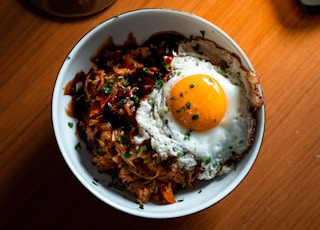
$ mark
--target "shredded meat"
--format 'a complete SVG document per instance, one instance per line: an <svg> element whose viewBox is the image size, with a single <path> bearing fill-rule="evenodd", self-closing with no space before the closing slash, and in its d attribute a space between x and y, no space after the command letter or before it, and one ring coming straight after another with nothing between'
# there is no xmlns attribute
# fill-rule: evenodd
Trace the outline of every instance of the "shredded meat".
<svg viewBox="0 0 320 230"><path fill-rule="evenodd" d="M78 135L87 145L88 150L92 153L94 162L100 171L113 171L113 185L123 188L135 195L138 203L147 203L150 199L163 203L171 203L175 202L173 193L179 188L193 187L198 173L202 170L200 161L194 168L186 170L179 168L177 162L177 157L169 156L164 162L159 153L152 149L150 140L144 140L142 144L136 144L133 137L138 133L137 123L135 116L140 101L152 92L158 81L167 81L170 77L170 69L166 68L175 53L182 52L194 54L194 48L198 43L201 50L197 55L201 58L208 57L215 64L227 69L232 74L239 74L247 90L247 96L252 103L254 111L262 106L263 100L258 88L259 78L255 72L245 70L241 65L239 58L227 51L220 48L213 42L209 42L202 38L196 38L191 41L180 35L162 34L151 39L142 46L119 47L112 44L108 47L94 59L97 68L92 67L87 73L79 72L66 88L66 94L72 95L72 115L78 119L77 128Z"/></svg>

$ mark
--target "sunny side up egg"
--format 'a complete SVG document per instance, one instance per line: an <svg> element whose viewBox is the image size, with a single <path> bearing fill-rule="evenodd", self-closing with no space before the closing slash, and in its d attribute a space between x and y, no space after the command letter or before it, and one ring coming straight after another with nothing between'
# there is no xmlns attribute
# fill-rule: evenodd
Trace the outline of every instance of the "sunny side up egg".
<svg viewBox="0 0 320 230"><path fill-rule="evenodd" d="M166 159L170 156L178 157L178 166L190 171L200 160L202 169L197 178L201 180L207 180L228 172L231 170L225 163L231 158L242 154L249 148L254 120L251 113L249 100L245 96L245 88L239 79L227 74L220 67L214 66L211 62L192 56L187 55L183 56L175 56L171 63L172 72L170 80L164 83L162 89L154 89L146 100L141 101L135 117L139 128L139 135L135 137L135 143L141 143L147 139L151 139L152 148L158 152L162 159Z"/></svg>

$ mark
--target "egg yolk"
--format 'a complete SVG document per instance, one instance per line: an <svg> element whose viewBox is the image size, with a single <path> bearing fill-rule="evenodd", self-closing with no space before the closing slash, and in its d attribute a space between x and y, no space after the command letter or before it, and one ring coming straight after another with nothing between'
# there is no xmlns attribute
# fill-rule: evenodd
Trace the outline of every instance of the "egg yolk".
<svg viewBox="0 0 320 230"><path fill-rule="evenodd" d="M221 86L214 78L207 75L198 74L185 77L178 81L171 89L169 94L169 98L167 98L167 104L174 117L179 124L190 130L201 131L207 130L216 126L217 126L224 116L226 109L226 103L227 103L225 94Z"/></svg>

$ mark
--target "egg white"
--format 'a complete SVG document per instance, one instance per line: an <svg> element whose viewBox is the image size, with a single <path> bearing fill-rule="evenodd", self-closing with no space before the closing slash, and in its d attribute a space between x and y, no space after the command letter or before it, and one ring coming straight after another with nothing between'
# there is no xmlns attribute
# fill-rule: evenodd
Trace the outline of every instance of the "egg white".
<svg viewBox="0 0 320 230"><path fill-rule="evenodd" d="M240 155L249 147L253 124L253 119L251 113L249 112L250 104L248 100L245 96L245 89L240 80L231 75L226 76L221 74L220 68L213 65L211 63L192 56L175 56L172 61L172 76L169 81L165 83L161 89L154 89L146 100L141 101L139 109L137 111L136 118L139 129L139 135L134 138L137 143L141 143L147 139L151 139L152 148L165 160L169 155L178 157L179 166L187 170L191 169L197 164L196 160L201 160L201 164L203 171L198 175L198 179L211 179L220 174L225 162L232 157L236 155ZM205 74L212 77L219 82L225 93L227 100L226 112L223 118L217 126L208 130L199 132L186 129L177 123L166 103L167 96L174 84L184 77L190 76L196 74Z"/></svg>

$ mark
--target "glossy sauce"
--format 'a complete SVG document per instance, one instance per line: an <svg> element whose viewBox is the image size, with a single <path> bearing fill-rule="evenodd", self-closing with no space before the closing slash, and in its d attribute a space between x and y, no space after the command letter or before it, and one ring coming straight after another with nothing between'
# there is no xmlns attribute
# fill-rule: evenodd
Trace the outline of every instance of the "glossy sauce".
<svg viewBox="0 0 320 230"><path fill-rule="evenodd" d="M65 95L72 95L72 100L66 110L67 114L80 120L84 118L88 119L88 115L91 111L100 111L102 116L99 117L101 123L110 123L113 128L121 128L125 130L129 130L136 125L135 114L139 105L139 101L148 95L156 87L161 87L161 83L167 81L170 76L169 64L170 64L174 53L177 49L178 43L186 39L183 35L175 32L165 32L152 35L147 41L140 46L138 45L134 36L131 32L123 45L116 45L110 36L103 45L98 50L96 54L92 56L90 60L95 64L97 69L103 69L108 76L114 75L114 66L134 71L123 76L116 76L114 80L118 81L120 77L125 81L125 86L127 85L135 89L129 91L127 87L117 87L116 94L112 92L107 95L102 91L97 93L97 97L103 97L103 105L95 99L88 103L83 85L87 75L94 71L93 67L88 73L80 72L65 87ZM140 48L148 50L148 56L140 55L133 56L135 61L144 67L137 67L133 64L123 59L124 55L130 54L135 51L131 51ZM130 109L129 113L123 113L124 105L129 101L134 101ZM108 90L111 85L106 84L104 89ZM80 82L82 86L77 89L76 85Z"/></svg>

